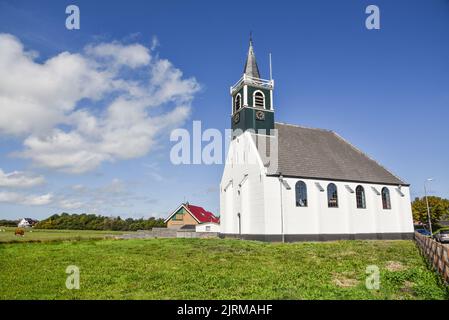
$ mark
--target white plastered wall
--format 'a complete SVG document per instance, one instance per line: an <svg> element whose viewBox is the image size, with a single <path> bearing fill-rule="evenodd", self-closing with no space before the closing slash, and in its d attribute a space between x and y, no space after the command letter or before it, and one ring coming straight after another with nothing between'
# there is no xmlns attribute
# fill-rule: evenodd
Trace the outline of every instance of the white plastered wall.
<svg viewBox="0 0 449 320"><path fill-rule="evenodd" d="M291 186L291 190L283 189L283 204L284 234L356 234L379 233L406 233L413 232L413 225L411 209L409 188L402 186L400 190L403 196L398 191L399 186L319 180L292 178L283 178ZM278 177L265 177L265 197L266 229L268 234L280 234L281 230L280 195L280 185ZM295 185L298 180L304 181L307 185L308 207L296 207ZM338 194L338 208L329 208L327 198L327 185L332 182L337 186ZM387 187L390 191L391 209L383 210L381 197L371 187L375 188L380 192L383 187ZM366 209L357 208L355 190L358 185L364 186L366 201ZM324 191L320 191L316 183L320 184ZM346 186L355 191L352 194Z"/></svg>

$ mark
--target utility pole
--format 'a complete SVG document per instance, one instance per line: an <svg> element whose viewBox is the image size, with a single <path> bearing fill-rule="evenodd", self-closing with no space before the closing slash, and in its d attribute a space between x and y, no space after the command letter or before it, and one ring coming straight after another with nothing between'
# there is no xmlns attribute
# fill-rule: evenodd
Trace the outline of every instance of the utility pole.
<svg viewBox="0 0 449 320"><path fill-rule="evenodd" d="M428 219L429 225L429 230L431 235L431 239L433 236L432 223L431 221L430 210L428 198L427 193L427 183L433 181L433 179L429 178L424 183L424 189L426 202L427 210Z"/></svg>

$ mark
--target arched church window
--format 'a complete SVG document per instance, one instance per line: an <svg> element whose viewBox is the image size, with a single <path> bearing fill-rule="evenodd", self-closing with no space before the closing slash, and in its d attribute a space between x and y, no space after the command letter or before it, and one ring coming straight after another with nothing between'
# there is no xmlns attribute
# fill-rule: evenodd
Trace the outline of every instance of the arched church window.
<svg viewBox="0 0 449 320"><path fill-rule="evenodd" d="M295 186L296 200L296 206L299 207L306 207L308 206L307 195L307 188L306 184L302 181L298 181Z"/></svg>
<svg viewBox="0 0 449 320"><path fill-rule="evenodd" d="M338 206L338 194L337 187L334 183L330 183L327 188L328 200L328 207L331 208L337 208Z"/></svg>
<svg viewBox="0 0 449 320"><path fill-rule="evenodd" d="M263 92L261 91L255 91L253 95L253 106L256 108L265 108L265 96Z"/></svg>
<svg viewBox="0 0 449 320"><path fill-rule="evenodd" d="M242 104L241 101L241 95L240 93L236 95L234 101L234 112L236 112L240 109Z"/></svg>
<svg viewBox="0 0 449 320"><path fill-rule="evenodd" d="M360 185L356 187L356 200L357 208L365 209L366 207L366 201L364 188Z"/></svg>
<svg viewBox="0 0 449 320"><path fill-rule="evenodd" d="M382 205L385 210L391 209L391 202L389 189L386 187L385 186L382 190L381 194L382 198Z"/></svg>

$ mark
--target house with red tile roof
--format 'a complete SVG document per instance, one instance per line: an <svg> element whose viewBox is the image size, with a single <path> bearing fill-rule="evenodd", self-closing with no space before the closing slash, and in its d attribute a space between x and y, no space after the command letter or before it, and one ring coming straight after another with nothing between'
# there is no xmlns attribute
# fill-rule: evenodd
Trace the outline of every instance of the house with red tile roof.
<svg viewBox="0 0 449 320"><path fill-rule="evenodd" d="M207 232L217 230L219 227L220 221L219 217L217 217L212 213L206 210L202 207L193 205L187 202L182 204L167 217L164 222L167 224L167 228L176 229L190 229L195 230L197 226L201 225L205 225L205 228L199 228L199 230Z"/></svg>

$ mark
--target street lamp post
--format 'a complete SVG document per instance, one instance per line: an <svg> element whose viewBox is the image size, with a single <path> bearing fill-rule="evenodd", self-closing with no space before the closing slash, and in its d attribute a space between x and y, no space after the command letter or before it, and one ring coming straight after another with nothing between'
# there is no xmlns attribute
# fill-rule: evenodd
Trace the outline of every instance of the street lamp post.
<svg viewBox="0 0 449 320"><path fill-rule="evenodd" d="M427 210L428 219L429 225L429 229L431 237L433 236L432 225L430 213L430 209L429 204L427 193L427 183L432 181L434 180L430 178L426 180L424 184L424 189L426 202Z"/></svg>

